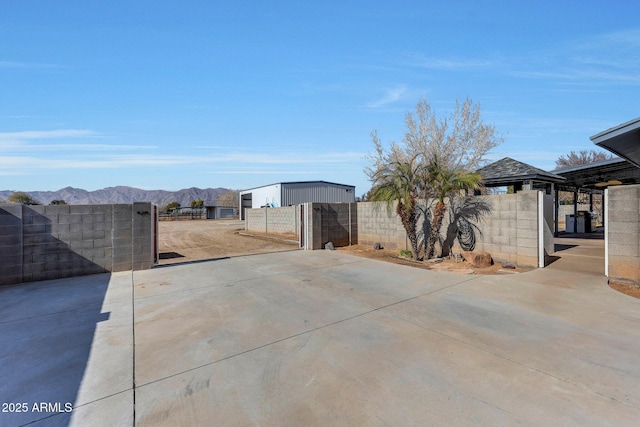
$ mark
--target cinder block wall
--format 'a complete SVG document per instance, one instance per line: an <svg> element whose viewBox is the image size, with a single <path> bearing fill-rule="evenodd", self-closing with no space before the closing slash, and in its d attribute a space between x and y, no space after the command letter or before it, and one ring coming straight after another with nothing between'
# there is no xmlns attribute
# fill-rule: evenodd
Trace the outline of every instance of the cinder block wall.
<svg viewBox="0 0 640 427"><path fill-rule="evenodd" d="M0 206L0 285L107 272L148 269L152 267L154 254L153 235L153 212L151 203L135 203L131 205L78 205L32 206L10 205Z"/></svg>
<svg viewBox="0 0 640 427"><path fill-rule="evenodd" d="M310 203L306 216L310 228L308 247L312 249L323 249L326 242L331 242L336 246L346 246L350 243L355 244L372 245L378 241L386 248L398 250L410 249L405 231L393 205L389 208L385 202L361 202L352 204L344 203ZM475 224L478 230L475 234L476 250L489 252L495 261L502 262L509 261L521 266L538 267L538 236L538 191L525 191L514 194L484 196L483 200L489 205L491 211ZM294 217L284 211L290 208L277 208L247 209L245 229L261 232L284 234L293 223L285 219ZM552 217L552 197L545 196L543 213L546 219L543 244L548 255L553 252ZM447 213L444 220L441 232L445 232L451 219ZM425 231L423 216L418 223L418 230ZM294 233L298 235L299 224L295 224ZM296 207L295 218L299 218L299 212ZM454 250L459 251L459 246L454 245Z"/></svg>
<svg viewBox="0 0 640 427"><path fill-rule="evenodd" d="M250 232L267 233L267 208L255 209L251 209L247 208L245 211L245 230Z"/></svg>
<svg viewBox="0 0 640 427"><path fill-rule="evenodd" d="M608 191L608 203L607 207L608 219L605 229L607 233L608 265L608 275L610 281L630 282L640 285L640 185L610 187Z"/></svg>
<svg viewBox="0 0 640 427"><path fill-rule="evenodd" d="M510 261L522 266L538 267L538 191L524 191L513 194L484 196L484 200L490 205L491 212L483 217L476 225L480 231L475 233L476 245L475 250L490 252L494 260L501 262ZM379 241L384 247L397 250L410 249L405 230L395 210L395 204L389 209L386 203L378 202L357 203L358 233L358 244L371 245ZM442 232L446 231L449 221L448 213L443 220ZM420 218L417 230L424 230L424 218ZM552 234L549 238L552 246Z"/></svg>
<svg viewBox="0 0 640 427"><path fill-rule="evenodd" d="M310 247L314 249L323 249L325 244L330 242L337 247L358 243L358 225L357 208L356 203L309 203L313 226L310 235L311 244Z"/></svg>
<svg viewBox="0 0 640 427"><path fill-rule="evenodd" d="M494 260L502 262L509 261L521 266L538 267L538 191L523 191L513 194L487 196L486 200L491 206L491 213L487 215L477 224L480 230L476 238L476 250L489 252Z"/></svg>
<svg viewBox="0 0 640 427"><path fill-rule="evenodd" d="M399 217L396 212L396 203L389 207L386 203L378 202L362 202L357 204L358 232L358 243L365 245L372 245L378 242L382 243L385 248L401 250L410 249L410 245L407 240L405 230ZM418 226L419 230L422 226L423 220L421 219Z"/></svg>
<svg viewBox="0 0 640 427"><path fill-rule="evenodd" d="M250 209L246 209L245 214L245 230L252 232L298 236L299 234L299 206L288 206L286 207Z"/></svg>

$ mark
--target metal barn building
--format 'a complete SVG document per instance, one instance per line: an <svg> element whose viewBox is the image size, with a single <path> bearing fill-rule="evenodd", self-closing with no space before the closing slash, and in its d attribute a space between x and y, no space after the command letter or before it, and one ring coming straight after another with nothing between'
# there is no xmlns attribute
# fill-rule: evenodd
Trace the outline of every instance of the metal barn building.
<svg viewBox="0 0 640 427"><path fill-rule="evenodd" d="M309 202L332 203L351 203L355 202L355 186L327 182L325 181L304 181L302 182L283 182L244 190L240 192L240 208L242 219L244 219L244 209L248 208L277 207L294 205Z"/></svg>

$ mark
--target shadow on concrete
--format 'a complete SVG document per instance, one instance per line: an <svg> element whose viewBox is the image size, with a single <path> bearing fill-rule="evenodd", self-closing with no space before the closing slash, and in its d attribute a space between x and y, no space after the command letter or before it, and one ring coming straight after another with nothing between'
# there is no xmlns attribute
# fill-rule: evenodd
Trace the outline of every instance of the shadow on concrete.
<svg viewBox="0 0 640 427"><path fill-rule="evenodd" d="M0 426L22 425L42 421L37 424L63 426L70 424L73 409L78 403L79 392L88 363L98 323L108 320L111 313L101 311L110 280L111 274L96 275L14 285L0 286L0 387L1 403L20 404L19 409L14 406L10 412L0 412Z"/></svg>
<svg viewBox="0 0 640 427"><path fill-rule="evenodd" d="M559 232L557 237L554 238L559 239L576 239L599 240L604 240L604 231L601 226L599 229L593 232L589 233L577 233Z"/></svg>
<svg viewBox="0 0 640 427"><path fill-rule="evenodd" d="M563 251L566 250L577 247L579 245L571 244L561 244L555 243L554 246L554 251L557 252Z"/></svg>
<svg viewBox="0 0 640 427"><path fill-rule="evenodd" d="M263 252L233 255L211 258L194 260L190 260L178 262L171 262L154 266L153 269L173 267L178 266L185 265L189 265L212 262L231 259L232 258L247 257L257 255L274 254L278 253L293 252L301 251L298 247L297 249L283 250L279 250L271 252Z"/></svg>
<svg viewBox="0 0 640 427"><path fill-rule="evenodd" d="M223 260L231 258L228 256L223 256L225 257L221 257L211 258L207 259L193 260L178 262L173 262L171 263L154 266L154 269L160 268L173 267L181 265L187 265L203 263Z"/></svg>
<svg viewBox="0 0 640 427"><path fill-rule="evenodd" d="M184 258L185 256L179 253L175 252L162 252L160 253L159 254L159 259L162 260L169 259Z"/></svg>
<svg viewBox="0 0 640 427"><path fill-rule="evenodd" d="M545 253L545 267L546 267L561 259L561 256L549 255Z"/></svg>

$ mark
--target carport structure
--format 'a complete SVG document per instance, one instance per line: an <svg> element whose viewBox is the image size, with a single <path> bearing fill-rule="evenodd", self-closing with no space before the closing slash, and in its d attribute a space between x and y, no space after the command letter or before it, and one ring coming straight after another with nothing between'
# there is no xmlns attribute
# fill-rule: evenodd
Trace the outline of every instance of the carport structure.
<svg viewBox="0 0 640 427"><path fill-rule="evenodd" d="M640 168L623 158L614 158L598 162L555 170L554 173L565 178L565 181L557 186L556 191L565 191L573 193L574 215L574 219L577 215L578 193L585 193L589 194L589 199L590 211L593 211L593 196L596 194L602 195L602 200L603 204L602 208L604 213L605 205L604 190L610 186L623 185L631 185L640 183ZM574 220L573 224L574 228L573 233L577 232L577 226L578 222ZM556 192L556 215L558 211L557 207L558 197ZM557 221L556 217L556 222L555 235L558 235Z"/></svg>
<svg viewBox="0 0 640 427"><path fill-rule="evenodd" d="M615 158L583 165L559 169L549 172L543 170L519 161L506 157L476 171L482 175L485 187L496 187L513 186L515 192L525 190L539 190L545 193L554 195L554 235L558 237L559 205L559 191L573 192L574 218L578 216L578 193L587 193L589 197L590 211L593 211L593 195L604 195L604 189L610 186L640 184L640 168L628 160L621 158ZM578 221L574 221L572 233L577 233Z"/></svg>

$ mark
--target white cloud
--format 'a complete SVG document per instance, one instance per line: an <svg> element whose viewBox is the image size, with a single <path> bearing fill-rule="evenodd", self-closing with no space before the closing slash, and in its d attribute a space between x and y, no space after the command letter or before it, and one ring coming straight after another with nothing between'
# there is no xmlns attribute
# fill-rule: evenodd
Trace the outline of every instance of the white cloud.
<svg viewBox="0 0 640 427"><path fill-rule="evenodd" d="M76 153L79 151L119 151L156 148L152 146L113 144L101 144L81 142L74 143L66 142L69 140L104 139L107 137L92 130L66 129L60 129L58 130L34 131L4 132L0 132L0 147L5 153L11 151L21 153L39 151L68 151ZM64 140L65 142L52 142L52 141Z"/></svg>
<svg viewBox="0 0 640 427"><path fill-rule="evenodd" d="M502 61L494 59L482 59L440 58L436 58L420 53L415 53L406 56L406 59L401 59L401 62L409 66L421 68L452 71L457 70L468 71L474 69L482 69L502 66Z"/></svg>
<svg viewBox="0 0 640 427"><path fill-rule="evenodd" d="M89 153L84 152L66 156L53 158L41 156L0 156L0 167L6 173L20 171L25 172L58 169L112 169L138 167L191 166L196 167L210 165L228 165L245 166L247 174L256 169L252 165L287 165L296 166L323 165L341 165L362 159L363 154L354 152L314 154L304 153L286 153L282 155L264 154L240 154L234 153L211 156L204 156L164 155L151 152L122 155L104 155L94 156Z"/></svg>
<svg viewBox="0 0 640 427"><path fill-rule="evenodd" d="M0 132L0 141L5 140L26 140L41 139L64 138L89 137L99 136L96 132L89 130L67 129L61 129L57 130L37 131L2 132Z"/></svg>
<svg viewBox="0 0 640 427"><path fill-rule="evenodd" d="M507 57L477 58L434 57L424 53L414 53L401 56L397 62L406 67L448 71L492 70L494 72L520 78L555 81L561 83L585 86L614 84L635 85L640 84L640 57L637 53L640 48L640 28L596 35L587 38L570 40L547 49L535 51L524 51L518 55Z"/></svg>
<svg viewBox="0 0 640 427"><path fill-rule="evenodd" d="M392 89L387 89L384 95L380 98L374 101L372 101L366 104L368 108L378 108L386 106L395 102L403 98L403 97L407 92L407 88L404 86L400 86Z"/></svg>

